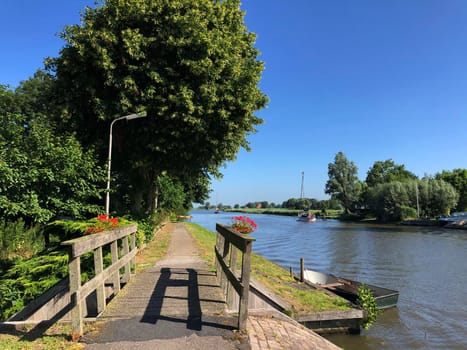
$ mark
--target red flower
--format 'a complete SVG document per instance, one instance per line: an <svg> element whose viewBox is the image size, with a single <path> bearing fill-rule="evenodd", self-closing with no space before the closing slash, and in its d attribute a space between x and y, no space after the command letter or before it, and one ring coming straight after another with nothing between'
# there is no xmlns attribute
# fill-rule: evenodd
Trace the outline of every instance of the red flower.
<svg viewBox="0 0 467 350"><path fill-rule="evenodd" d="M245 234L250 233L256 230L258 226L257 225L253 220L246 216L236 216L232 218L232 228L238 232L241 233Z"/></svg>
<svg viewBox="0 0 467 350"><path fill-rule="evenodd" d="M86 233L88 233L92 234L101 232L111 230L119 226L119 222L117 218L110 217L105 214L100 214L94 219L98 222L95 225L91 226L86 229Z"/></svg>

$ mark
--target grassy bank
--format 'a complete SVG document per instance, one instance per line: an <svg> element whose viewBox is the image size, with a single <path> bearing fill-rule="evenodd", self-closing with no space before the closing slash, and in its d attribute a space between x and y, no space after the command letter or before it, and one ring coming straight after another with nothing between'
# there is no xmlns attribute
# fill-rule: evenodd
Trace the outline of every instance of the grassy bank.
<svg viewBox="0 0 467 350"><path fill-rule="evenodd" d="M321 311L340 310L345 310L349 309L348 303L343 299L331 297L325 293L318 291L311 291L291 277L289 271L258 255L253 253L252 258L251 277L260 282L276 294L289 302L294 309L289 311L292 313L312 313ZM197 242L201 250L201 255L208 263L211 269L214 269L214 248L216 235L212 232L194 223L184 223L188 230Z"/></svg>
<svg viewBox="0 0 467 350"><path fill-rule="evenodd" d="M264 214L275 215L292 216L296 216L303 211L301 210L290 209L280 208L240 208L236 209L226 209L225 212L237 212L249 214ZM330 219L334 219L338 218L342 214L342 210L327 210L325 217ZM321 210L309 210L318 217L322 217L324 216Z"/></svg>

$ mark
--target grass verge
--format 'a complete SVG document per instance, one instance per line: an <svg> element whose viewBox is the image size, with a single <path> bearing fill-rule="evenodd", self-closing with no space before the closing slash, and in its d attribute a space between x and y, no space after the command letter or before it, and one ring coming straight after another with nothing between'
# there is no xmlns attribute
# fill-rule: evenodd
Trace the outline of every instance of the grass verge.
<svg viewBox="0 0 467 350"><path fill-rule="evenodd" d="M312 289L302 283L297 282L293 277L291 277L289 271L279 266L265 258L253 252L252 256L251 277L260 282L276 294L289 302L292 306L291 314L304 314L313 313L321 311L342 310L346 310L350 309L348 302L340 298L334 298L323 292ZM206 260L211 268L214 269L214 248L216 236L213 232L193 223L185 223L186 227L192 236L197 242L200 248L202 258Z"/></svg>

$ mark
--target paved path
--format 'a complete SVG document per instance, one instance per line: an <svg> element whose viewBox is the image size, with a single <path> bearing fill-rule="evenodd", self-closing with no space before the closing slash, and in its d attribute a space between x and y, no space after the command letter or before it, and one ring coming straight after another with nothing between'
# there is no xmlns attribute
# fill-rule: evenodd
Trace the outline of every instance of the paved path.
<svg viewBox="0 0 467 350"><path fill-rule="evenodd" d="M87 350L112 349L165 349L169 350L176 349L248 349L257 350L280 349L339 349L309 330L286 318L279 317L249 316L247 327L247 335L238 333L235 329L237 319L226 314L222 291L217 285L215 274L209 271L205 262L199 258L196 244L182 224L175 224L172 233L166 257L155 265L136 275L99 318L106 321L97 333L86 335L83 339Z"/></svg>

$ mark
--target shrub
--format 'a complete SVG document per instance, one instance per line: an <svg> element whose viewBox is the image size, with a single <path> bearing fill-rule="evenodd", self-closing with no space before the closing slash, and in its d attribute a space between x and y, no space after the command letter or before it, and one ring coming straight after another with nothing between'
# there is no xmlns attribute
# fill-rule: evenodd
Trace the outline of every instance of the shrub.
<svg viewBox="0 0 467 350"><path fill-rule="evenodd" d="M41 251L45 248L45 243L41 226L37 225L31 227L27 227L22 219L20 219L14 222L0 221L0 260L9 260L18 257L26 258L34 255Z"/></svg>

